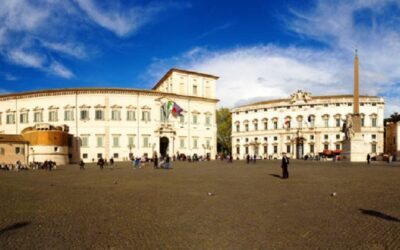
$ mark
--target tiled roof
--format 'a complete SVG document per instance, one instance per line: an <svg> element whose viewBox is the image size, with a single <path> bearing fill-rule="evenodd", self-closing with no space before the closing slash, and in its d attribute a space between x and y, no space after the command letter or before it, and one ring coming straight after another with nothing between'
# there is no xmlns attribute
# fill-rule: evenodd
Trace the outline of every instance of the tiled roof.
<svg viewBox="0 0 400 250"><path fill-rule="evenodd" d="M26 139L25 141L24 139L21 135L5 134L0 134L0 143L7 142L14 142L23 143L27 143Z"/></svg>

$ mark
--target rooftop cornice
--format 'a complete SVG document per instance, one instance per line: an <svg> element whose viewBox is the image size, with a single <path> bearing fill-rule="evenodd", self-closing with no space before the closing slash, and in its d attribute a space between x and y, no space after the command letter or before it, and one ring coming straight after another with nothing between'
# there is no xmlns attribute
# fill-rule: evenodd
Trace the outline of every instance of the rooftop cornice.
<svg viewBox="0 0 400 250"><path fill-rule="evenodd" d="M186 70L176 68L172 68L156 83L152 89L153 90L157 89L173 72L176 72L186 74L190 74L199 76L212 78L216 80L220 78L217 76L212 75L198 72Z"/></svg>
<svg viewBox="0 0 400 250"><path fill-rule="evenodd" d="M143 95L164 97L177 98L182 98L192 100L196 100L216 103L220 100L217 99L201 97L182 95L172 93L168 93L151 90L136 89L124 88L65 88L63 89L51 89L43 90L4 94L0 95L0 101L20 99L33 98L45 96L52 96L84 94L128 94Z"/></svg>
<svg viewBox="0 0 400 250"><path fill-rule="evenodd" d="M237 110L250 110L256 108L261 108L266 107L265 105L275 104L279 104L284 103L285 106L296 106L301 105L306 106L318 104L322 104L324 102L318 103L319 100L340 99L349 99L348 103L349 102L352 102L353 95L331 95L329 96L313 96L311 100L307 103L295 104L290 103L291 99L291 98L278 99L263 101L247 104L240 106L231 109L231 112L235 112ZM363 100L368 99L381 99L382 102L384 102L383 98L378 96L368 96L364 95L359 97L363 99Z"/></svg>

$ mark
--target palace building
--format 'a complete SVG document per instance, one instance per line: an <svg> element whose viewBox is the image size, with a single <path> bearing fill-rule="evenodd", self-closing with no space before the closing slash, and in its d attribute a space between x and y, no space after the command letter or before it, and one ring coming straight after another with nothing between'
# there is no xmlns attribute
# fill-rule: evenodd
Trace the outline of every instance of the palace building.
<svg viewBox="0 0 400 250"><path fill-rule="evenodd" d="M216 86L217 76L180 69L170 69L151 90L139 89L109 88L83 88L44 90L0 95L0 134L32 134L36 136L42 133L41 128L48 128L47 133L55 133L68 132L70 136L62 136L63 140L68 137L68 145L60 144L59 139L35 140L35 145L28 150L30 154L34 154L35 149L41 149L41 142L46 141L44 146L57 148L59 159L67 152L69 162L77 162L81 159L88 161L97 160L98 157L109 158L113 157L116 161L127 160L134 156L148 155L150 158L155 150L160 155L175 155L179 153L190 155L216 155L216 105L218 101L216 97ZM67 127L66 131L56 129Z"/></svg>
<svg viewBox="0 0 400 250"><path fill-rule="evenodd" d="M338 151L342 150L342 142L344 138L342 131L343 123L347 116L353 113L353 95L312 96L309 92L298 91L288 98L258 102L238 107L231 110L232 116L232 151L233 157L243 159L247 154L265 158L280 158L283 153L287 153L290 157L300 159L307 155L312 157L317 155L325 150ZM376 96L359 96L360 105L361 131L364 139L369 145L369 153L373 156L383 153L384 137L384 99Z"/></svg>

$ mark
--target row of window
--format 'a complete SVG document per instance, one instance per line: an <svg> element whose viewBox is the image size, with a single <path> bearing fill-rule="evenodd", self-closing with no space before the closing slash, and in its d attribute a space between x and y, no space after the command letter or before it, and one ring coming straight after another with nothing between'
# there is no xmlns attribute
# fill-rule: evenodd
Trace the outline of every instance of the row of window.
<svg viewBox="0 0 400 250"><path fill-rule="evenodd" d="M202 148L209 149L211 145L211 138L205 138L205 144L200 145L198 137L192 137L191 140L192 144L192 148L195 149ZM80 138L81 147L84 148L90 147L89 140L91 135L81 135ZM150 135L142 135L141 146L143 148L149 148L152 146L150 142ZM118 148L121 147L121 135L112 135L112 147ZM130 149L135 148L135 135L127 135L127 140L128 144L125 146ZM104 147L105 137L104 135L96 135L96 147ZM183 149L187 148L186 147L187 139L186 137L179 137L179 147Z"/></svg>
<svg viewBox="0 0 400 250"><path fill-rule="evenodd" d="M21 155L25 154L25 148L23 147L16 147L15 146L14 151L13 153L18 154L23 154ZM5 155L5 152L6 154L5 148L1 147L0 148L0 155Z"/></svg>
<svg viewBox="0 0 400 250"><path fill-rule="evenodd" d="M75 119L74 110L64 110L64 121L74 121ZM94 120L101 121L105 120L105 110L95 110L94 116ZM126 110L126 121L136 121L136 110ZM29 123L29 112L19 113L19 123L24 124ZM43 121L43 111L35 111L33 114L33 122L38 123ZM56 122L59 120L58 115L58 111L49 111L48 116L48 122ZM116 121L121 121L121 110L111 110L111 120ZM90 120L89 110L83 109L85 110L80 110L79 115L80 120L85 121ZM143 110L141 113L141 121L147 122L151 121L151 116L149 110ZM15 124L15 113L6 113L6 124ZM193 124L199 124L199 114L195 113L191 115ZM211 126L211 115L205 114L205 125ZM179 123L185 123L185 116L183 113L179 118ZM161 120L165 120L165 117L161 116ZM0 114L0 125L1 123L1 112Z"/></svg>
<svg viewBox="0 0 400 250"><path fill-rule="evenodd" d="M112 157L115 159L119 159L119 153L114 153L113 152ZM88 159L88 153L83 153L82 155L82 159ZM97 153L97 159L99 158L103 158L103 154L101 153ZM133 155L131 152L130 157L134 156ZM97 160L93 158L92 160L94 161Z"/></svg>
<svg viewBox="0 0 400 250"><path fill-rule="evenodd" d="M206 149L210 149L211 145L211 138L206 138L205 140L205 144L199 145L199 138L195 137L192 137L192 141L191 139L192 145L192 149L197 149L201 148ZM187 139L186 137L180 137L179 140L179 148L182 149L186 149Z"/></svg>
<svg viewBox="0 0 400 250"><path fill-rule="evenodd" d="M293 154L295 149L295 148L288 144L287 146L286 144L286 152L284 153L289 153ZM309 152L307 153L315 153L315 145L310 143L309 148ZM253 152L255 155L259 155L260 151L258 146L254 147L252 145ZM375 144L371 144L371 153L377 153L377 145ZM278 145L273 145L273 152L274 154L278 154ZM264 145L263 148L263 154L268 154L268 145ZM323 149L326 150L330 150L329 145L330 144L322 144ZM337 150L341 150L341 144L337 143L339 144L335 144L335 149ZM244 149L246 155L249 154L249 146L245 146ZM238 145L236 148L236 154L240 156L240 148Z"/></svg>
<svg viewBox="0 0 400 250"><path fill-rule="evenodd" d="M335 137L338 141L339 140L343 139L341 135L342 134L336 134ZM324 134L323 137L324 140L328 140L330 139L328 134ZM309 140L312 141L315 139L315 135L309 135ZM376 134L371 134L371 138L372 140L376 140ZM287 141L292 139L293 138L289 135L287 135L286 138ZM278 136L273 136L273 141L278 141ZM268 141L268 137L264 137L263 139L265 143L266 142ZM244 138L244 140L246 143L249 142L249 138ZM256 142L258 141L258 137L254 137L254 141ZM236 141L238 143L240 143L240 138L237 138Z"/></svg>
<svg viewBox="0 0 400 250"><path fill-rule="evenodd" d="M310 119L309 121L298 120L297 122L297 126L294 128L298 128L300 129L304 127L314 128L315 126L315 121L314 119ZM272 121L272 129L276 129L281 128L289 129L292 128L292 124L291 120L285 120L281 127L279 127L278 122L279 121L276 120ZM370 121L371 127L377 127L377 117L375 116L371 116ZM342 121L340 118L336 118L335 121L335 126L333 127L338 127L340 128L343 124L342 125ZM257 120L253 120L253 131L258 131L259 129L259 125ZM323 127L328 128L330 127L329 119L323 119ZM264 131L269 129L269 125L268 121L264 121L263 123L263 127ZM247 132L249 131L249 124L248 122L244 122L244 131ZM240 132L240 123L236 121L236 132ZM361 119L361 126L365 128L365 119L363 116Z"/></svg>
<svg viewBox="0 0 400 250"><path fill-rule="evenodd" d="M179 94L185 95L187 91L184 83L182 81L179 85ZM192 90L190 94L196 96L200 95L199 94L198 88L199 89L197 85L192 85ZM211 86L207 84L205 87L205 95L206 97L210 97L211 95ZM169 87L167 83L166 86L166 92L173 92L173 86L171 82L169 85Z"/></svg>
<svg viewBox="0 0 400 250"><path fill-rule="evenodd" d="M266 111L271 110L278 111L276 110L281 109L300 108L298 109L305 108L313 108L319 106L327 107L331 106L333 107L348 106L352 106L352 103L334 103L330 104L321 104L303 105L283 106L279 106L268 108L258 109L242 111L241 112L248 114L249 112L253 112L256 113L259 111ZM376 103L360 103L360 106L369 106L367 105L375 106L378 104ZM236 114L240 114L240 111L237 111Z"/></svg>

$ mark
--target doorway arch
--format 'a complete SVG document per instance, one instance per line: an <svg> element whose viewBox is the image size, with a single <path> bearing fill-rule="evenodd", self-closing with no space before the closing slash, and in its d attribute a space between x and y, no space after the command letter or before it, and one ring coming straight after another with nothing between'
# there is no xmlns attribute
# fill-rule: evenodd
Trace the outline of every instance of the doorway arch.
<svg viewBox="0 0 400 250"><path fill-rule="evenodd" d="M161 156L165 156L167 153L168 148L169 144L169 139L166 137L161 137L160 140L159 146L160 145L159 151Z"/></svg>
<svg viewBox="0 0 400 250"><path fill-rule="evenodd" d="M299 137L297 138L296 139L296 159L302 159L304 154L304 139L303 137Z"/></svg>

